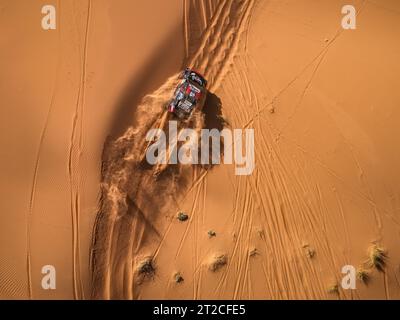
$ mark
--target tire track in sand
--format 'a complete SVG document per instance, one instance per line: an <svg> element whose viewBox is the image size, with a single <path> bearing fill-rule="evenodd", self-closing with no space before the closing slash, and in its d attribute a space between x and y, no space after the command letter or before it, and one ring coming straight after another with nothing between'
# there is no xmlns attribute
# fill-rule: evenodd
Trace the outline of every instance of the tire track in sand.
<svg viewBox="0 0 400 320"><path fill-rule="evenodd" d="M219 2L217 6L216 12L211 19L211 23L207 26L203 34L197 53L190 59L188 64L192 66L196 69L201 70L205 76L212 84L209 91L214 91L218 89L222 80L229 68L229 65L237 52L239 40L246 24L250 17L250 12L254 5L254 1L242 1L239 5L233 1L225 0ZM182 248L191 226L191 220L188 225L180 242L176 254L175 259L177 258ZM199 183L205 178L207 171L204 171L190 188L184 197L195 187L197 188ZM201 10L201 15L205 14L204 1L200 1ZM200 197L197 191L193 206L194 209L197 205L197 201ZM191 30L190 26L185 26L185 30ZM217 45L220 50L214 52ZM185 19L186 23L189 20ZM200 19L193 19L197 21ZM196 27L191 29L197 29ZM196 212L196 210L191 211Z"/></svg>
<svg viewBox="0 0 400 320"><path fill-rule="evenodd" d="M58 79L59 75L60 61L60 54L57 55L56 71L54 85L52 90L51 99L42 130L40 134L39 143L34 167L34 171L32 179L30 196L29 200L29 204L26 225L26 244L27 256L26 255L27 272L28 296L31 300L33 297L32 279L31 252L31 220L33 215L35 199L36 195L36 189L42 151L52 111L54 106L55 100L55 95L57 88ZM58 41L58 48L60 45L61 26L59 26L57 31ZM56 2L59 8L59 1ZM56 52L60 52L59 48ZM59 21L61 18L59 15Z"/></svg>
<svg viewBox="0 0 400 320"><path fill-rule="evenodd" d="M70 205L72 224L72 246L73 290L75 299L84 299L84 291L80 273L80 237L79 233L80 197L80 161L83 150L83 132L84 128L83 119L84 115L85 93L87 65L88 38L90 26L91 9L92 5L91 0L87 0L85 30L82 48L81 73L80 84L78 89L74 117L73 115L72 129L70 139L68 163L68 171L70 187Z"/></svg>
<svg viewBox="0 0 400 320"><path fill-rule="evenodd" d="M144 98L142 104L136 108L134 124L119 138L104 147L100 207L94 229L91 260L92 274L92 298L134 298L140 295L140 282L145 279L138 272L138 267L143 258L159 251L166 236L157 233L158 218L165 212L171 212L176 200L173 195L180 194L184 195L193 183L193 177L202 176L203 168L192 166L170 165L153 167L142 161L146 150L145 135L150 128L156 127L166 129L167 123L163 107L170 97L177 80L175 75L152 94ZM229 64L236 53L238 40L254 1L245 1L241 2L222 0L217 3L211 24L204 32L199 42L199 48L187 64L192 67L202 67L207 68L204 73L205 77L211 79L211 90L217 89L223 76L227 73ZM202 17L192 16L188 17L185 12L184 19L188 25L184 26L186 49L189 53L195 45L192 30L198 30L198 26L193 25L193 21L203 23ZM185 123L181 123L178 132L187 126L199 130L203 127L202 116L197 115ZM224 49L213 52L211 46L219 43ZM190 2L185 10L190 13L194 2ZM210 5L198 12L208 12L214 5ZM198 280L197 288L201 287L201 276ZM144 220L150 222L152 228L145 224ZM167 227L164 232L172 229Z"/></svg>

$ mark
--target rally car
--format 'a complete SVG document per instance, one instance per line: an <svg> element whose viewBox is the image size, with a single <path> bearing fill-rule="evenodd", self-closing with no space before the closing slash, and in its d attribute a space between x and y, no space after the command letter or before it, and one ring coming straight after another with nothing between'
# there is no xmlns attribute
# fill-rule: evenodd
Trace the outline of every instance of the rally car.
<svg viewBox="0 0 400 320"><path fill-rule="evenodd" d="M207 92L206 88L207 86L207 82L202 75L195 71L188 68L181 74L182 79L181 83L177 87L174 94L173 98L168 105L168 111L176 115L179 119L183 119L189 117L195 108L201 108L204 103Z"/></svg>

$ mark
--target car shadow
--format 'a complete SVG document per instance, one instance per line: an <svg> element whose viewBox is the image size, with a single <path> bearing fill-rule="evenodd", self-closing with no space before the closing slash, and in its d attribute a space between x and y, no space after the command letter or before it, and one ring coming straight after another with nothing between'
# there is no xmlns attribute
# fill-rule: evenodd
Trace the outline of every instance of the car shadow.
<svg viewBox="0 0 400 320"><path fill-rule="evenodd" d="M204 128L209 130L214 129L221 131L227 124L226 120L222 117L222 102L220 98L214 93L208 92L206 100L203 108L204 118Z"/></svg>
<svg viewBox="0 0 400 320"><path fill-rule="evenodd" d="M222 102L220 98L216 94L212 92L208 92L206 100L202 111L204 115L204 129L212 130L215 129L221 132L224 128L229 127L229 124L223 116L222 111ZM203 169L209 170L213 168L216 164L212 164L212 148L210 142L209 157L209 164L200 164L199 166ZM222 139L220 142L220 157L222 163L224 148L224 142ZM198 151L201 152L201 150Z"/></svg>

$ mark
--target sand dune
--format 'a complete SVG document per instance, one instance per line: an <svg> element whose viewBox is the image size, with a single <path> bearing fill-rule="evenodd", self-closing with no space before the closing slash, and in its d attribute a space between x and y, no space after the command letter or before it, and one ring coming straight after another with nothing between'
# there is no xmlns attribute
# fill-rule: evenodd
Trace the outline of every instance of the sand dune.
<svg viewBox="0 0 400 320"><path fill-rule="evenodd" d="M109 1L56 1L58 28L53 31L41 30L41 16L42 1L27 1L1 1L1 77L0 84L1 100L2 159L1 184L1 223L0 298L86 299L90 297L90 249L93 225L98 206L102 151L107 135L125 131L128 124L127 120L144 95L158 87L167 77L181 69L183 53L182 34L182 1L162 1L158 4L160 11L152 14L158 22L158 27L149 26L145 35L141 26L147 21L146 16L153 4L145 1L120 1L115 5ZM48 264L54 265L57 271L57 290L42 290L42 267ZM160 54L165 61L159 61Z"/></svg>
<svg viewBox="0 0 400 320"><path fill-rule="evenodd" d="M210 91L223 106L205 106L205 118L209 109L221 108L224 121L234 128L256 128L256 173L249 177L235 177L230 167L218 166L208 170L196 168L176 169L163 180L154 179L153 169L129 169L142 147L137 147L136 139L143 142L144 132L165 115L161 110L172 87L167 83L143 102L142 109L158 105L159 111L151 112L151 119L139 116L144 123L136 124L114 144L116 159L105 165L103 207L98 222L107 221L103 230L113 230L108 239L102 230L97 233L95 249L98 257L107 255L109 260L93 263L102 267L93 271L101 280L94 279L94 297L101 298L268 298L277 299L310 298L398 298L398 264L389 265L385 274L374 273L369 288L361 284L359 290L353 292L335 288L340 281L342 265L354 264L357 268L364 263L367 248L375 241L383 243L397 260L398 252L394 249L398 235L394 231L382 232L383 225L398 226L398 217L371 188L380 185L381 176L367 162L376 160L375 146L364 127L350 116L349 108L361 113L362 103L356 99L378 99L371 94L367 98L360 86L368 86L377 81L371 76L359 83L357 78L347 84L354 89L354 96L345 87L333 97L330 92L344 76L347 69L364 68L362 60L358 68L350 52L356 55L368 32L368 28L347 36L339 25L341 2L325 3L308 8L306 1L293 3L244 1L240 2L223 1L215 2L193 1L186 9L185 24L188 64L204 73L211 83ZM360 25L381 21L373 4L359 3ZM226 265L213 275L209 267L218 256L226 258ZM185 225L176 221L175 214L179 209L189 213L190 220ZM147 280L140 272L143 261L151 262L151 275ZM338 72L338 66L343 51L349 54L348 61L342 61L342 73ZM185 279L183 285L173 283L176 272ZM121 179L121 164L130 174ZM215 230L216 236L208 240L207 230ZM109 175L116 176L117 185L109 182ZM387 47L387 51L396 50L392 41ZM363 20L366 11L373 17ZM395 81L392 73L383 76ZM108 240L105 248L101 239ZM392 165L393 174L399 173Z"/></svg>
<svg viewBox="0 0 400 320"><path fill-rule="evenodd" d="M8 36L0 42L2 117L3 168L10 169L1 173L1 240L0 279L0 298L134 299L400 299L400 225L399 152L395 146L398 134L400 94L397 89L400 52L398 41L400 26L398 1L352 0L357 12L357 30L345 30L341 27L342 9L347 1L209 0L133 2L119 0L112 5L105 1L73 1L61 4L60 30L50 35L31 27L37 22L33 16L13 30L4 19L5 34L22 37L23 41L11 49ZM145 159L147 131L153 128L167 129L170 116L164 109L178 81L178 72L188 65L204 74L209 83L209 92L203 109L179 124L179 129L255 129L255 170L249 176L236 176L234 165L149 165ZM40 289L41 267L53 263L58 269L58 289L52 292ZM39 2L22 5L4 1L2 14L10 20L23 20L19 9L37 10ZM341 286L342 266L353 265L358 272L355 290L346 290ZM147 23L146 14L150 8L158 22L157 26ZM188 219L176 219L179 212L185 213Z"/></svg>

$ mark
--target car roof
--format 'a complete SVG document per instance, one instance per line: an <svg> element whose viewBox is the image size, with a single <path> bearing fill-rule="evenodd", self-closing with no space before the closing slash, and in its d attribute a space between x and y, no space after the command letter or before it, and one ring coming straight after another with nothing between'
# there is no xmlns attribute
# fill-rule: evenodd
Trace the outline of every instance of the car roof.
<svg viewBox="0 0 400 320"><path fill-rule="evenodd" d="M187 79L187 82L198 89L199 90L201 91L202 89L201 85L200 85L196 82L192 81L191 79Z"/></svg>

